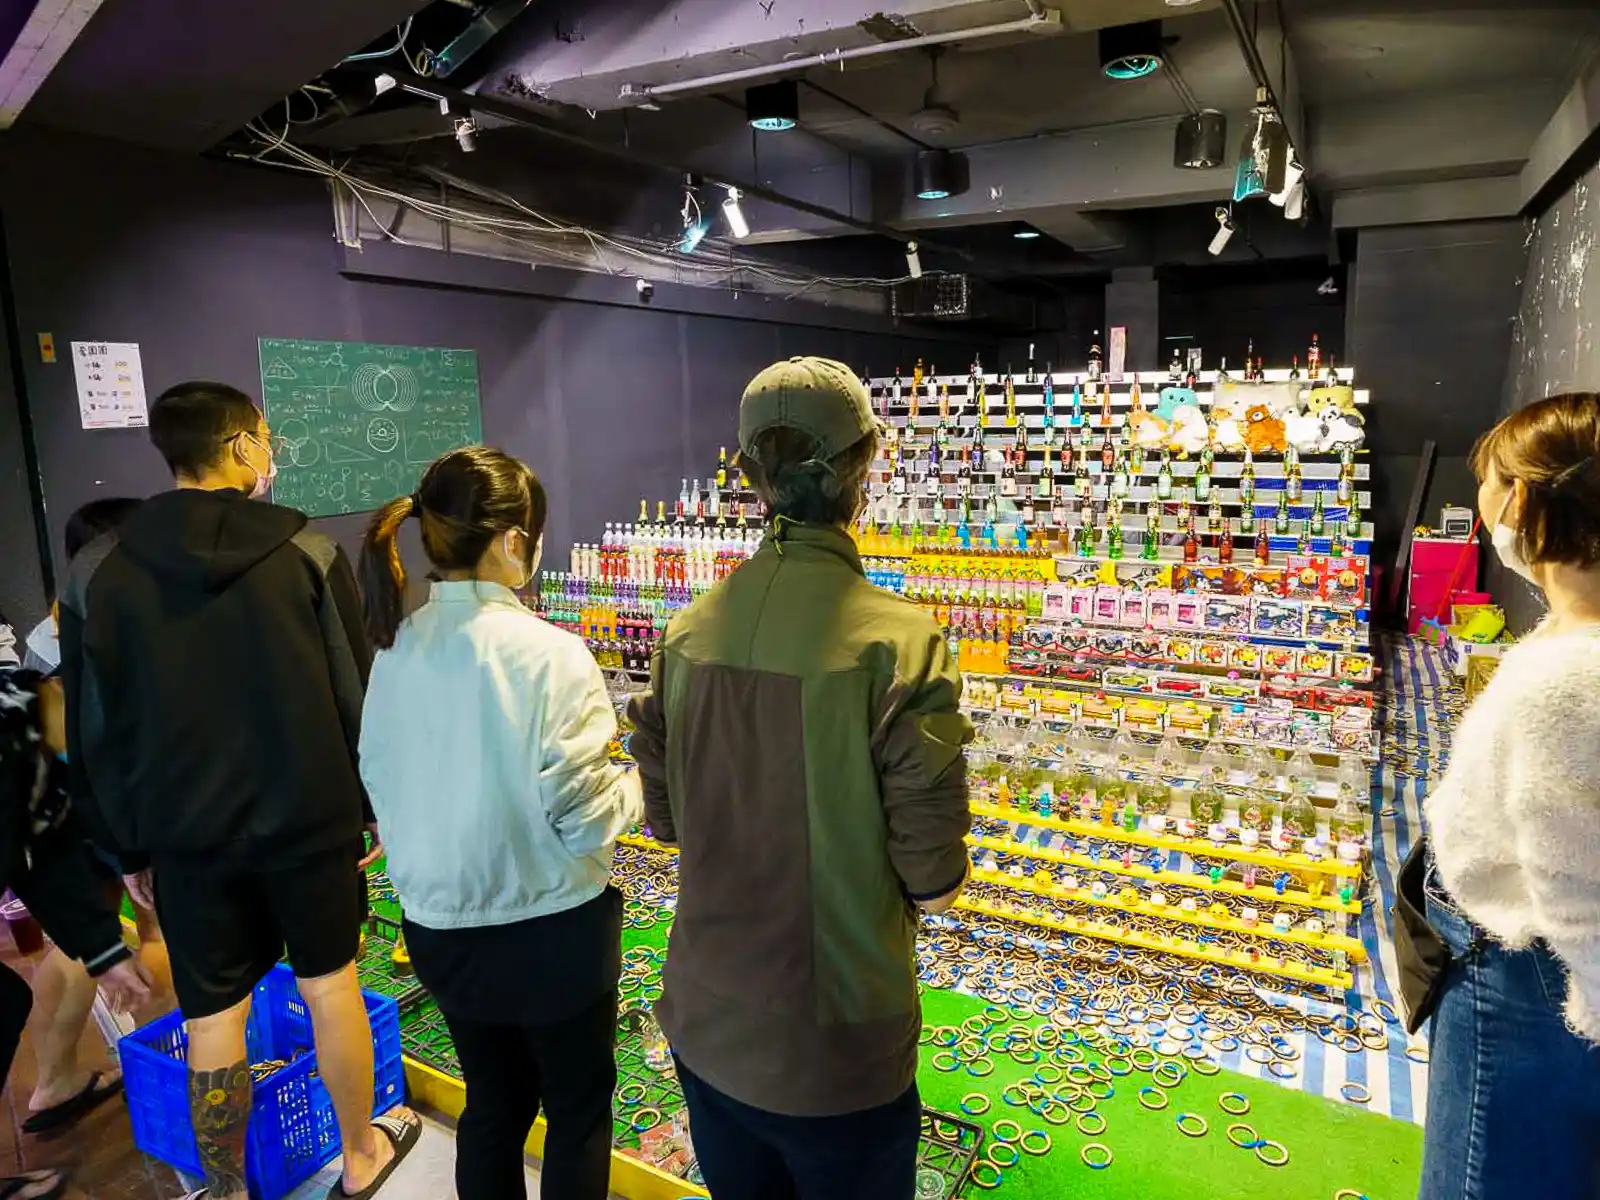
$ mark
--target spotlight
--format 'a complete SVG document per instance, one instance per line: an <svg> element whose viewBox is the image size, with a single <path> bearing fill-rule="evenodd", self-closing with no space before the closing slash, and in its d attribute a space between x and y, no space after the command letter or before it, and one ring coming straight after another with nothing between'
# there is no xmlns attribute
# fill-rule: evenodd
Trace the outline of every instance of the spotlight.
<svg viewBox="0 0 1600 1200"><path fill-rule="evenodd" d="M1041 233L1037 230L1027 227L1023 227L1013 232L1013 238L1021 240L1029 240L1041 237Z"/></svg>
<svg viewBox="0 0 1600 1200"><path fill-rule="evenodd" d="M798 86L794 80L786 80L751 87L746 90L745 104L748 122L753 128L763 131L785 131L795 127L798 119Z"/></svg>
<svg viewBox="0 0 1600 1200"><path fill-rule="evenodd" d="M1236 201L1264 194L1270 195L1284 190L1290 146L1288 134L1280 115L1268 99L1268 89L1258 86L1256 94L1256 105L1252 111L1244 138L1241 144L1234 196Z"/></svg>
<svg viewBox="0 0 1600 1200"><path fill-rule="evenodd" d="M476 136L478 129L474 118L470 114L455 119L453 124L455 138L461 151L465 153L470 153L476 151Z"/></svg>
<svg viewBox="0 0 1600 1200"><path fill-rule="evenodd" d="M1222 207L1217 207L1214 214L1219 227L1208 247L1208 252L1213 256L1219 256L1229 243L1235 231L1235 227L1229 209Z"/></svg>
<svg viewBox="0 0 1600 1200"><path fill-rule="evenodd" d="M1293 185L1288 191L1284 208L1284 214L1287 219L1294 221L1300 220L1304 214L1306 188L1303 178Z"/></svg>
<svg viewBox="0 0 1600 1200"><path fill-rule="evenodd" d="M915 161L915 193L919 200L938 200L948 198L957 188L957 174L955 158L950 151L942 149L931 149L918 152Z"/></svg>
<svg viewBox="0 0 1600 1200"><path fill-rule="evenodd" d="M722 205L722 211L730 233L736 239L743 239L749 235L749 226L740 204L742 193L737 187L728 186L727 196Z"/></svg>
<svg viewBox="0 0 1600 1200"><path fill-rule="evenodd" d="M1105 75L1115 80L1137 79L1152 74L1162 66L1164 47L1160 20L1153 20L1126 25L1103 28L1099 31L1099 51L1101 67Z"/></svg>
<svg viewBox="0 0 1600 1200"><path fill-rule="evenodd" d="M1274 206L1285 207L1290 195L1301 182L1305 173L1296 153L1291 149L1287 165L1282 189L1269 196L1269 200Z"/></svg>
<svg viewBox="0 0 1600 1200"><path fill-rule="evenodd" d="M1176 130L1174 150L1174 166L1186 169L1209 169L1223 166L1226 156L1227 123L1225 114L1215 109L1205 109L1181 119Z"/></svg>
<svg viewBox="0 0 1600 1200"><path fill-rule="evenodd" d="M922 278L923 272L918 251L918 245L914 240L906 244L906 260L908 272L912 278Z"/></svg>
<svg viewBox="0 0 1600 1200"><path fill-rule="evenodd" d="M691 175L686 178L683 207L681 211L682 225L682 232L678 248L682 254L692 254L709 231L709 221L705 218L699 201L697 177Z"/></svg>

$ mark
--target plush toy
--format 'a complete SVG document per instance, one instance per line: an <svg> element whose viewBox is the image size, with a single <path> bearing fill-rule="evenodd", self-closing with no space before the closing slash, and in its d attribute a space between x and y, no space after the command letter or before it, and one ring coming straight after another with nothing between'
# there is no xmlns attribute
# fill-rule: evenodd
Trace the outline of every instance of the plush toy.
<svg viewBox="0 0 1600 1200"><path fill-rule="evenodd" d="M1169 435L1168 445L1174 451L1182 455L1196 454L1210 442L1210 431L1203 413L1195 405L1184 405L1175 410L1173 423Z"/></svg>
<svg viewBox="0 0 1600 1200"><path fill-rule="evenodd" d="M1182 405L1197 405L1197 400L1194 391L1188 387L1168 386L1161 390L1157 407L1154 411L1156 415L1169 424L1173 421L1176 410Z"/></svg>
<svg viewBox="0 0 1600 1200"><path fill-rule="evenodd" d="M1221 384L1215 393L1211 415L1214 423L1211 438L1213 446L1219 450L1238 451L1243 449L1245 441L1240 421L1243 409L1239 401L1246 394L1236 387Z"/></svg>
<svg viewBox="0 0 1600 1200"><path fill-rule="evenodd" d="M1168 423L1158 416L1144 409L1136 409L1129 414L1128 422L1133 443L1145 449L1159 449L1165 444L1168 431Z"/></svg>
<svg viewBox="0 0 1600 1200"><path fill-rule="evenodd" d="M1312 405L1311 412L1318 422L1320 431L1318 450L1325 452L1332 452L1359 447L1364 440L1364 416L1355 405L1353 389L1346 387L1316 388L1311 394Z"/></svg>
<svg viewBox="0 0 1600 1200"><path fill-rule="evenodd" d="M1284 423L1273 415L1269 407L1264 404L1252 404L1246 412L1245 445L1255 455L1274 452L1281 453L1287 448Z"/></svg>
<svg viewBox="0 0 1600 1200"><path fill-rule="evenodd" d="M1296 404L1294 408L1283 415L1284 435L1287 442L1303 454L1317 452L1322 440L1323 428L1320 417L1313 411L1304 411Z"/></svg>

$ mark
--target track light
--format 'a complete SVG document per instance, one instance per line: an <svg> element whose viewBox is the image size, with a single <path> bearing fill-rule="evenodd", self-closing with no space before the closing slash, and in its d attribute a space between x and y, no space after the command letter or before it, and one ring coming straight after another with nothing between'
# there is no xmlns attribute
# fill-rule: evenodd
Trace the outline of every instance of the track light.
<svg viewBox="0 0 1600 1200"><path fill-rule="evenodd" d="M1215 109L1205 109L1182 118L1176 129L1174 148L1174 166L1185 169L1209 169L1222 166L1226 160L1227 122L1225 114Z"/></svg>
<svg viewBox="0 0 1600 1200"><path fill-rule="evenodd" d="M455 138L461 151L465 153L470 153L476 150L476 142L477 126L474 118L470 114L455 119L453 125Z"/></svg>
<svg viewBox="0 0 1600 1200"><path fill-rule="evenodd" d="M906 244L906 262L909 275L913 278L922 278L923 272L918 251L918 245L914 240Z"/></svg>
<svg viewBox="0 0 1600 1200"><path fill-rule="evenodd" d="M723 214L730 233L736 239L743 239L749 235L750 229L740 204L742 193L737 187L728 186L727 196L722 205Z"/></svg>
<svg viewBox="0 0 1600 1200"><path fill-rule="evenodd" d="M1126 25L1103 28L1099 31L1099 50L1101 66L1105 75L1116 80L1136 79L1152 74L1162 66L1164 47L1160 20L1152 20Z"/></svg>
<svg viewBox="0 0 1600 1200"><path fill-rule="evenodd" d="M709 231L709 222L705 217L699 201L697 176L686 177L683 207L681 211L682 231L678 248L682 254L692 254Z"/></svg>
<svg viewBox="0 0 1600 1200"><path fill-rule="evenodd" d="M798 86L794 80L785 80L751 87L746 90L745 104L748 122L753 128L763 131L785 131L795 128L798 118Z"/></svg>
<svg viewBox="0 0 1600 1200"><path fill-rule="evenodd" d="M1269 196L1269 202L1278 207L1286 207L1292 195L1298 190L1303 194L1303 179L1305 171L1296 154L1291 147L1289 155L1282 189Z"/></svg>
<svg viewBox="0 0 1600 1200"><path fill-rule="evenodd" d="M1228 245L1235 231L1235 227L1229 209L1219 206L1214 212L1219 227L1208 247L1208 252L1213 256L1219 256Z"/></svg>
<svg viewBox="0 0 1600 1200"><path fill-rule="evenodd" d="M915 161L915 194L919 200L939 200L950 197L958 188L957 164L954 155L949 151L941 148L918 151Z"/></svg>

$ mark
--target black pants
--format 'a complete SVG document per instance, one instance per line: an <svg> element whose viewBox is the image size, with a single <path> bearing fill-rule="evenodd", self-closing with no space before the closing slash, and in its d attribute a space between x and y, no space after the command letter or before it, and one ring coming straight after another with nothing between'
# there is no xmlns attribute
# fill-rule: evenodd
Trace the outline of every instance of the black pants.
<svg viewBox="0 0 1600 1200"><path fill-rule="evenodd" d="M466 1084L466 1102L457 1129L456 1183L459 1200L510 1200L524 1197L523 1145L542 1106L548 1126L540 1182L542 1200L607 1200L612 1136L612 1096L616 1085L615 1044L617 996L614 989L572 1017L546 1025L496 1024L445 1014Z"/></svg>
<svg viewBox="0 0 1600 1200"><path fill-rule="evenodd" d="M786 1116L757 1109L724 1095L693 1074L679 1058L676 1066L690 1115L690 1132L698 1163L713 1200L913 1200L921 1118L920 1098L915 1085L887 1105L851 1114L821 1117Z"/></svg>
<svg viewBox="0 0 1600 1200"><path fill-rule="evenodd" d="M3 1087L21 1040L33 1002L33 994L29 985L22 977L8 967L0 964L0 1087Z"/></svg>

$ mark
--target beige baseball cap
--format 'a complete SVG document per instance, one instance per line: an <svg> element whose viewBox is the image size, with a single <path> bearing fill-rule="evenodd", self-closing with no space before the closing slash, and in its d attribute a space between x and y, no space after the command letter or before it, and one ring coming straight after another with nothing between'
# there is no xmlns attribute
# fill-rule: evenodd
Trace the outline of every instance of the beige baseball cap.
<svg viewBox="0 0 1600 1200"><path fill-rule="evenodd" d="M756 438L768 429L785 427L809 434L817 442L816 458L828 460L880 427L872 411L869 391L846 364L821 357L797 356L765 368L748 384L742 396L739 414L739 440L742 452L753 457Z"/></svg>

